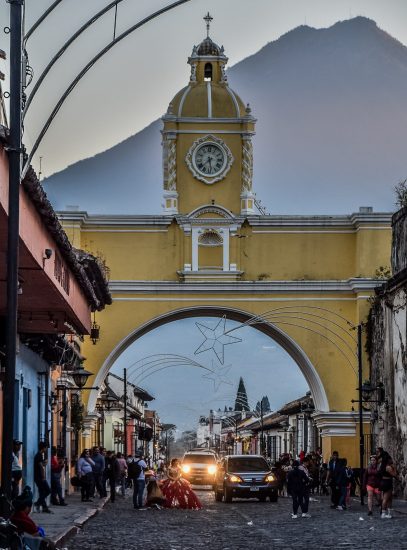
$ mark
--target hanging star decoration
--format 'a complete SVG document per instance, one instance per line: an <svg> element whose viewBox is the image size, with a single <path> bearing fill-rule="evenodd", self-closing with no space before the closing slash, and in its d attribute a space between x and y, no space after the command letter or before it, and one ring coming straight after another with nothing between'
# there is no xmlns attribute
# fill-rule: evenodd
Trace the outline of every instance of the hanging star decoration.
<svg viewBox="0 0 407 550"><path fill-rule="evenodd" d="M232 381L226 377L230 370L232 366L232 364L218 368L216 368L214 364L214 360L212 360L212 370L201 377L213 381L215 394L218 391L219 387L223 384L233 385Z"/></svg>
<svg viewBox="0 0 407 550"><path fill-rule="evenodd" d="M224 364L224 347L231 344L241 342L243 339L232 336L226 335L226 316L223 316L219 321L215 328L213 329L201 323L197 322L195 323L200 332L202 333L205 339L199 347L195 350L195 355L211 350L213 351L221 364Z"/></svg>

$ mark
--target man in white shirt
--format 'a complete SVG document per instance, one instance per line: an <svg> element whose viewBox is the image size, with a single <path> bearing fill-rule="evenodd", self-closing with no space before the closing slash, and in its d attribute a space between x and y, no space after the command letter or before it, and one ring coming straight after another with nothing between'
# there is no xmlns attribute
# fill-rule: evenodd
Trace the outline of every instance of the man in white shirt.
<svg viewBox="0 0 407 550"><path fill-rule="evenodd" d="M137 477L133 478L133 505L135 509L143 509L145 484L145 470L147 469L147 465L143 458L143 452L136 452L133 462L138 465L140 471Z"/></svg>

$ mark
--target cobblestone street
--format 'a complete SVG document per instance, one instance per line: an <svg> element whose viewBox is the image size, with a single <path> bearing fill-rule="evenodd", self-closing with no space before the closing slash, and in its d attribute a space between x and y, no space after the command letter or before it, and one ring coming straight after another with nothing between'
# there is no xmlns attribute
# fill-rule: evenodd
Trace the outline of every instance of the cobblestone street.
<svg viewBox="0 0 407 550"><path fill-rule="evenodd" d="M102 511L85 525L84 530L68 543L69 550L94 550L98 549L127 550L139 549L148 550L191 550L206 548L213 550L275 549L336 549L345 548L362 550L391 549L407 549L407 516L396 511L392 520L380 520L377 508L372 517L368 517L366 506L360 514L360 503L353 501L351 510L343 512L330 510L328 498L316 496L310 504L311 519L291 519L291 498L280 498L278 503L260 503L256 501L235 501L231 504L216 503L210 491L198 491L205 508L201 511L161 510L133 510L130 496L124 500L118 498L114 504L108 503Z"/></svg>

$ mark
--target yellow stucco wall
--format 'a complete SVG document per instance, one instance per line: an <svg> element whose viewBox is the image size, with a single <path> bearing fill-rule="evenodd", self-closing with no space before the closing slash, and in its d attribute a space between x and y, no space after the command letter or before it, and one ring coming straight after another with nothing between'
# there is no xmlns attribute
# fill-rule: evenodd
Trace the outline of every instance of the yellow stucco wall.
<svg viewBox="0 0 407 550"><path fill-rule="evenodd" d="M329 412L351 412L351 400L356 398L356 349L354 341L330 321L344 319L355 325L365 319L369 308L368 299L377 283L374 279L377 268L389 266L391 238L390 216L367 212L350 216L256 216L245 213L241 193L247 192L247 205L252 204L251 181L243 181L252 157L246 153L256 122L239 97L232 98L222 77L221 66L227 58L222 58L214 68L213 94L209 93L210 85L203 81L203 62L198 62L197 79L175 96L163 121L164 165L167 206L178 199L178 210L161 217L125 216L89 216L85 213L63 213L61 220L74 246L102 257L110 269L114 304L96 316L101 328L101 338L95 347L86 339L83 348L87 369L97 374L112 353L128 335L155 318L180 309L201 306L225 307L258 315L275 308L288 308L269 319L301 348L317 372L326 394ZM194 285L192 277L200 275L199 270L191 274L194 223L227 230L229 262L224 272L202 274L201 285ZM187 153L196 141L209 136L222 140L233 156L231 168L220 182L206 184L194 177L186 161ZM324 419L330 437L324 437L324 455L336 448L354 464L357 459L358 447L357 437L347 435L346 429L339 438ZM199 247L199 268L219 263L222 258L217 249ZM190 214L200 206L206 209L198 220ZM207 212L211 205L223 207L224 212ZM368 364L364 357L364 376L368 377ZM210 95L212 102L212 117L208 118ZM170 289L162 289L159 283L169 283ZM221 285L226 281L232 281L227 289ZM233 115L234 100L239 112Z"/></svg>

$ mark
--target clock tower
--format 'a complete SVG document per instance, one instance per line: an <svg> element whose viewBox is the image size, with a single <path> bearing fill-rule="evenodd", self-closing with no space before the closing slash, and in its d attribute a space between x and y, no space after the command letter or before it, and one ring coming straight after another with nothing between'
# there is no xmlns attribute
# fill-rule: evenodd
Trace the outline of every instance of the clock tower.
<svg viewBox="0 0 407 550"><path fill-rule="evenodd" d="M212 19L208 12L205 18L207 29L207 36L198 46L194 46L188 61L191 69L189 83L175 95L162 119L164 124L163 131L164 208L166 213L186 215L206 205L218 205L235 216L254 214L254 195L252 191L252 174L253 160L251 139L254 134L255 121L250 109L229 86L225 68L228 60L223 49L213 42L209 35L209 27Z"/></svg>

